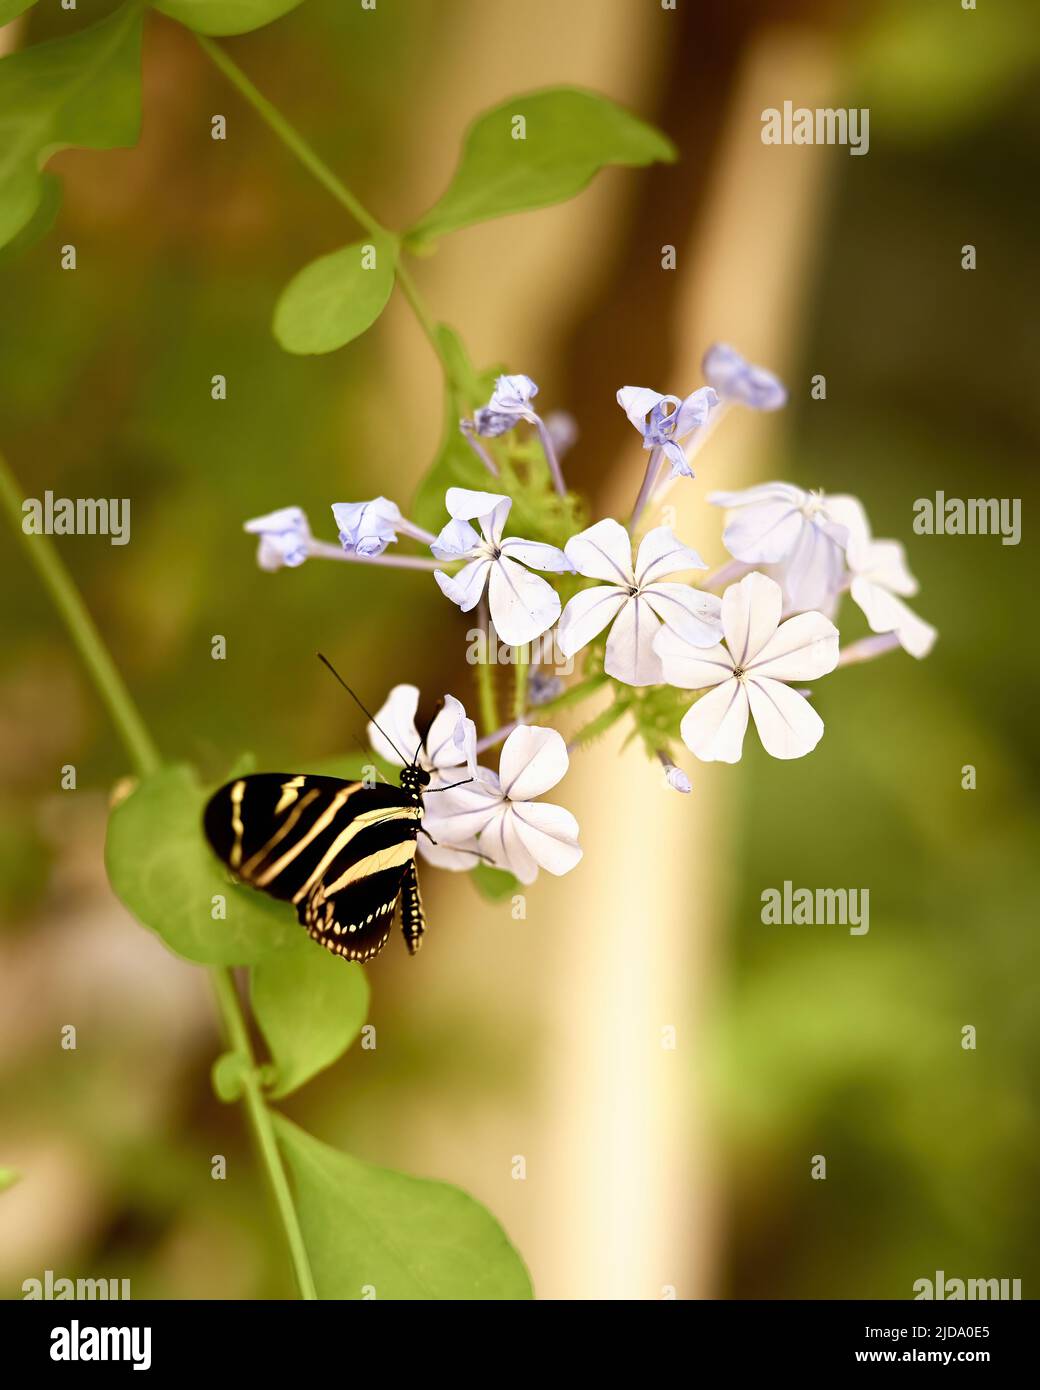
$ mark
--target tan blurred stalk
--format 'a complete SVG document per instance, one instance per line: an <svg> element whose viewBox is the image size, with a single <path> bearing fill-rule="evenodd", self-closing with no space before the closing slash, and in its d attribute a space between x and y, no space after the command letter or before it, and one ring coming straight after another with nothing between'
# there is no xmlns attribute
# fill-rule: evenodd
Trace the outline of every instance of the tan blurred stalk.
<svg viewBox="0 0 1040 1390"><path fill-rule="evenodd" d="M443 1016L485 994L489 1027L513 1033L519 1047L537 1046L535 1090L451 1120L433 1101L415 1115L416 1144L433 1169L470 1187L494 1208L526 1256L541 1298L657 1298L671 1285L679 1297L710 1297L719 1290L720 1174L705 1091L705 1025L720 976L727 887L731 770L696 766L691 799L670 792L638 747L620 753L620 734L575 759L560 796L579 816L586 856L580 870L562 880L543 879L529 894L526 922L477 903L468 885L436 878L432 916L454 940L450 952L426 954L423 993ZM635 382L675 391L693 388L705 344L718 337L782 371L793 361L808 261L819 230L821 186L830 152L764 147L759 112L791 93L807 105L826 103L834 72L834 55L809 33L767 33L746 61L701 229L675 229L679 258L673 305L678 353L667 382ZM619 185L600 182L573 204L523 220L509 219L461 235L424 272L434 301L458 321L480 361L508 355L511 368L535 374L552 406L553 328L581 299L610 234ZM503 53L491 14L474 6L465 49L456 55L467 110L529 85L560 79L599 88L639 109L653 109L653 81L661 56L632 6L591 4L535 5ZM741 485L762 474L783 423L739 414L728 420L702 461L700 478L672 492L678 531L719 560L717 520L702 498L713 485ZM636 439L614 466L606 510L626 515L644 463ZM401 324L401 380L430 379L422 344ZM423 146L451 149L450 130L425 126ZM549 26L558 38L552 55L532 44ZM676 1028L676 1050L662 1048L662 1029ZM527 1160L523 1182L510 1176L515 1156ZM433 190L450 162L423 175ZM451 127L461 114L456 107L435 119ZM451 75L439 72L437 91L451 91Z"/></svg>

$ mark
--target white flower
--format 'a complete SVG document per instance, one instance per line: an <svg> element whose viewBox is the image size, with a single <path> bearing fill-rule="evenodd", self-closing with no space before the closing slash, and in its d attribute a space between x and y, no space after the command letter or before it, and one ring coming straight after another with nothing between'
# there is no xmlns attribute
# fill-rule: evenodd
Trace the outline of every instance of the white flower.
<svg viewBox="0 0 1040 1390"><path fill-rule="evenodd" d="M662 631L655 644L668 683L688 690L714 687L686 712L680 730L685 745L702 761L739 762L750 711L765 749L774 757L788 759L804 756L816 746L823 734L823 721L805 698L782 682L811 680L834 669L838 659L838 630L822 614L808 611L781 623L782 591L774 581L756 571L726 590L722 602L722 623L728 648L720 644L709 651L695 651L669 630Z"/></svg>
<svg viewBox="0 0 1040 1390"><path fill-rule="evenodd" d="M677 572L708 568L698 553L679 542L668 527L657 527L643 537L633 569L631 537L615 519L604 519L569 540L565 548L568 559L579 573L608 583L579 592L568 602L560 621L559 642L563 654L569 658L613 622L606 646L605 671L617 679L635 686L658 684L662 679L661 664L652 644L663 623L687 642L699 647L713 646L721 634L719 597L682 584L661 582L664 577Z"/></svg>
<svg viewBox="0 0 1040 1390"><path fill-rule="evenodd" d="M782 564L782 583L788 610L826 609L841 585L847 530L831 516L830 500L821 492L809 492L782 482L769 482L737 492L715 492L708 495L707 502L730 510L722 541L732 556L749 564Z"/></svg>
<svg viewBox="0 0 1040 1390"><path fill-rule="evenodd" d="M376 556L382 554L390 544L396 542L398 530L402 529L404 522L397 504L381 496L366 502L333 504L332 509L339 532L339 540L346 551L365 556Z"/></svg>
<svg viewBox="0 0 1040 1390"><path fill-rule="evenodd" d="M534 800L562 780L570 764L564 740L556 730L522 725L510 733L502 748L498 775L481 768L480 779L439 795L433 812L425 818L431 834L442 843L461 844L474 839L480 850L496 867L510 871L523 884L532 884L541 868L560 876L577 865L583 854L577 841L579 828L574 816L562 807Z"/></svg>
<svg viewBox="0 0 1040 1390"><path fill-rule="evenodd" d="M896 540L873 540L866 512L855 497L837 497L829 499L828 508L832 516L848 530L846 560L851 577L850 595L864 613L873 632L880 634L894 632L904 650L919 660L929 653L938 635L936 629L912 611L901 599L917 594L919 586L908 567L903 545Z"/></svg>
<svg viewBox="0 0 1040 1390"><path fill-rule="evenodd" d="M724 400L732 400L755 409L767 411L775 410L785 405L788 393L778 377L770 371L750 363L735 349L725 344L718 343L711 346L703 357L702 368L705 378Z"/></svg>
<svg viewBox="0 0 1040 1390"><path fill-rule="evenodd" d="M534 424L538 422L538 417L531 404L539 389L536 383L529 377L523 374L498 376L489 404L477 410L472 425L477 434L486 437L496 437L506 432L522 421Z"/></svg>
<svg viewBox="0 0 1040 1390"><path fill-rule="evenodd" d="M616 399L632 424L643 436L643 447L648 450L660 449L669 460L672 477L694 477L682 443L703 426L718 403L718 394L711 387L699 388L684 399L659 393L649 388L626 386L617 390Z"/></svg>
<svg viewBox="0 0 1040 1390"><path fill-rule="evenodd" d="M460 701L448 694L423 739L417 730L416 721L420 692L413 684L399 684L393 688L367 729L369 742L376 754L394 766L403 766L417 756L419 765L432 774L431 787L423 796L435 791L435 802L450 794L437 789L464 778L477 775L476 758L476 728L473 720L468 718ZM454 869L472 869L479 861L475 842L469 836L469 852L465 854L466 842L448 842L426 824L437 814L424 802L423 826L429 833L418 840L419 853L429 862L439 867Z"/></svg>
<svg viewBox="0 0 1040 1390"><path fill-rule="evenodd" d="M446 506L453 520L445 526L431 546L434 555L441 560L463 559L469 561L453 578L438 569L433 575L443 593L466 613L477 605L487 585L491 618L501 639L509 645L522 646L549 629L559 616L561 605L556 591L545 581L524 566L530 566L552 572L571 572L572 566L563 552L552 545L512 538L503 539L503 529L513 502L508 496L453 487L446 492ZM469 522L476 518L480 534Z"/></svg>
<svg viewBox="0 0 1040 1390"><path fill-rule="evenodd" d="M303 563L310 552L311 533L306 515L300 507L289 506L244 523L244 531L261 537L257 551L257 563L265 570L274 571L284 566L295 567Z"/></svg>

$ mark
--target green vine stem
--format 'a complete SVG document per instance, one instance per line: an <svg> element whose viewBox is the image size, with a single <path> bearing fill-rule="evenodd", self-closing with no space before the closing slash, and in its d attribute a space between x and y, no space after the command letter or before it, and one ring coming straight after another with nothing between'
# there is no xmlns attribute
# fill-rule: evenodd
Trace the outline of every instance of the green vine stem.
<svg viewBox="0 0 1040 1390"><path fill-rule="evenodd" d="M120 736L139 777L158 771L163 761L75 585L49 536L27 534L23 529L22 491L4 456L0 452L0 502L31 563L53 601ZM273 1130L270 1112L264 1099L246 1025L230 970L214 967L209 969L229 1046L241 1057L244 1101L260 1157L268 1178L285 1234L301 1298L315 1301L317 1294L297 1214Z"/></svg>
<svg viewBox="0 0 1040 1390"><path fill-rule="evenodd" d="M207 56L259 115L285 146L362 228L374 237L385 238L393 242L397 251L396 280L439 361L446 379L455 385L451 363L438 336L436 322L425 305L410 273L401 261L399 237L382 226L320 157L285 117L264 95L221 47L206 36L196 33L194 37Z"/></svg>

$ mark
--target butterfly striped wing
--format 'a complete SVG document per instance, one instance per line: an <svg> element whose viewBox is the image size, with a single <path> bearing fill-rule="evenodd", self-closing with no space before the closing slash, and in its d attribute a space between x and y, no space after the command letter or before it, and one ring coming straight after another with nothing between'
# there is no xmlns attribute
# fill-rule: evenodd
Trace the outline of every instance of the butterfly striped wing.
<svg viewBox="0 0 1040 1390"><path fill-rule="evenodd" d="M278 899L292 902L309 934L333 953L355 960L367 960L379 952L388 939L401 890L409 869L413 870L422 805L404 789L383 783L373 786L326 777L265 773L235 779L217 791L206 806L203 827L213 850L237 878Z"/></svg>

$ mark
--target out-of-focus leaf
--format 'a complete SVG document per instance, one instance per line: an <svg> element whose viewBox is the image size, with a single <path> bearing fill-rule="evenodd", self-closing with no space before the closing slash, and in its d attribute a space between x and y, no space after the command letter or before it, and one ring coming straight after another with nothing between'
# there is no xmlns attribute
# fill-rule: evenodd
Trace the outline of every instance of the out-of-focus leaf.
<svg viewBox="0 0 1040 1390"><path fill-rule="evenodd" d="M380 317L394 287L395 249L391 240L370 238L314 260L298 272L282 292L275 309L273 331L280 345L295 354L320 354L338 349L362 334Z"/></svg>
<svg viewBox="0 0 1040 1390"><path fill-rule="evenodd" d="M581 191L601 168L608 165L642 166L658 161L672 162L677 156L673 144L661 133L603 96L573 88L556 88L515 96L477 118L466 134L460 163L446 194L412 227L407 240L416 245L478 221L563 201ZM524 120L524 138L516 138L519 116Z"/></svg>
<svg viewBox="0 0 1040 1390"><path fill-rule="evenodd" d="M424 1300L525 1300L532 1297L531 1281L520 1257L490 1212L462 1191L442 1182L419 1179L375 1166L334 1150L276 1113L274 1117L278 1140L291 1169L304 1237L319 1295L325 1299L360 1299L369 1288L377 1299Z"/></svg>
<svg viewBox="0 0 1040 1390"><path fill-rule="evenodd" d="M513 896L521 887L514 874L480 862L471 872L472 881L482 896L491 901L497 902Z"/></svg>
<svg viewBox="0 0 1040 1390"><path fill-rule="evenodd" d="M7 244L0 248L0 266L13 261L43 238L52 229L60 210L62 199L62 181L55 175L44 172L41 176L40 199L33 214L20 230Z"/></svg>
<svg viewBox="0 0 1040 1390"><path fill-rule="evenodd" d="M0 0L0 27L4 26L37 3L37 0Z"/></svg>
<svg viewBox="0 0 1040 1390"><path fill-rule="evenodd" d="M154 8L197 32L213 36L226 36L246 33L271 23L299 6L304 0L154 0Z"/></svg>
<svg viewBox="0 0 1040 1390"><path fill-rule="evenodd" d="M211 1078L214 1091L219 1100L225 1103L234 1103L241 1097L243 1090L243 1073L247 1065L246 1059L238 1052L227 1052L218 1057L212 1065Z"/></svg>
<svg viewBox="0 0 1040 1390"><path fill-rule="evenodd" d="M136 918L159 935L170 949L189 960L205 964L251 964L298 942L302 931L290 907L249 888L234 884L207 844L202 829L202 812L208 793L199 786L191 768L173 765L142 779L131 795L114 809L109 820L105 863L113 889ZM226 902L226 918L213 920L213 899L220 894Z"/></svg>
<svg viewBox="0 0 1040 1390"><path fill-rule="evenodd" d="M0 1192L4 1191L16 1184L20 1180L21 1175L17 1170L6 1167L0 1167Z"/></svg>
<svg viewBox="0 0 1040 1390"><path fill-rule="evenodd" d="M255 966L251 973L251 1006L275 1063L275 1076L269 1092L277 1098L289 1094L336 1060L348 1049L362 1028L367 1012L369 989L360 964L344 961L308 939L296 950L284 952Z"/></svg>
<svg viewBox="0 0 1040 1390"><path fill-rule="evenodd" d="M133 145L138 138L141 117L140 72L142 4L132 0L103 21L69 36L36 45L0 59L0 246L6 245L33 219L46 192L40 170L53 153L68 146L102 149Z"/></svg>

